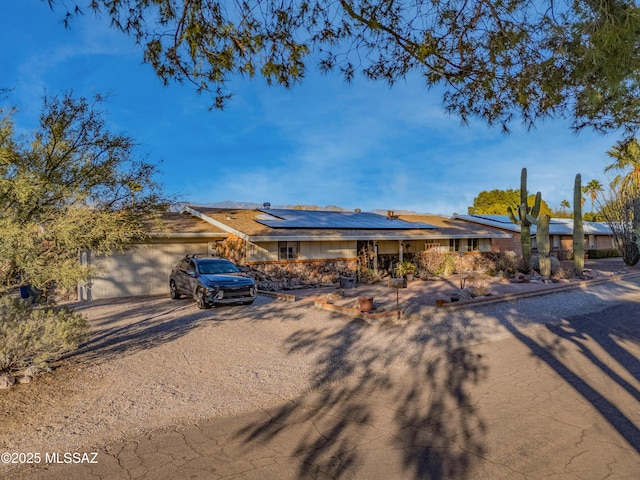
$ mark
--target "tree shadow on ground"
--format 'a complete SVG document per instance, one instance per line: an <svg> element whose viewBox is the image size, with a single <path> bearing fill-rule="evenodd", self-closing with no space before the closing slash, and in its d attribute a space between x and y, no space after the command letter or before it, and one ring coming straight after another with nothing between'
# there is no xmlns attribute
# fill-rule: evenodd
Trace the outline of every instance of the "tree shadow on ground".
<svg viewBox="0 0 640 480"><path fill-rule="evenodd" d="M384 447L400 457L407 479L468 478L473 460L484 453L483 436L487 427L474 407L468 390L486 376L487 368L481 356L474 353L470 345L480 340L471 318L463 313L455 315L456 319L442 317L408 329L372 327L359 320L345 322L340 329L322 327L300 330L291 335L286 342L289 353L313 354L317 359L312 385L316 393L303 399L287 404L272 412L270 421L251 424L240 430L236 436L250 449L252 443L262 444L277 443L279 437L289 435L295 430L298 439L292 455L300 460L298 478L314 477L320 474L332 478L350 478L367 463L371 464L376 449L381 447L381 431L391 432L392 444Z"/></svg>
<svg viewBox="0 0 640 480"><path fill-rule="evenodd" d="M559 321L545 324L545 331L536 335L526 329L518 326L517 315L515 311L498 318L508 331L528 348L533 356L547 365L591 405L618 433L636 452L640 452L640 424L635 423L640 406L640 390L632 384L640 382L640 359L623 346L627 342L640 346L640 312L637 299L613 304L603 303L603 309L592 313L564 317ZM592 380L609 386L606 390L592 386Z"/></svg>
<svg viewBox="0 0 640 480"><path fill-rule="evenodd" d="M84 302L70 306L73 310L89 316L91 332L90 338L75 351L67 354L63 359L94 364L98 364L171 342L188 334L193 330L207 326L216 326L226 321L244 320L248 311L256 321L271 314L261 308L273 301L269 298L259 298L253 306L225 306L204 310L198 310L194 302L188 299L174 301L166 298L157 298L141 297L106 301ZM94 313L98 309L102 309L102 313Z"/></svg>

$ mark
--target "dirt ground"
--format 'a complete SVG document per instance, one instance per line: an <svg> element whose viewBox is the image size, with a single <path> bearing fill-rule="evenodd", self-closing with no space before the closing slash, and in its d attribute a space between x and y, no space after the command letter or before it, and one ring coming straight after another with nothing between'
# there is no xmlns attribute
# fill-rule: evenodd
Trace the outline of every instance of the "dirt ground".
<svg viewBox="0 0 640 480"><path fill-rule="evenodd" d="M67 451L89 445L102 445L162 427L253 411L280 402L292 400L316 388L326 373L340 370L344 364L356 364L337 357L325 358L323 349L309 350L305 348L307 334L318 331L331 340L331 331L342 329L347 321L345 317L309 307L309 302L283 303L271 298L261 297L250 309L231 307L199 311L191 300L172 301L168 298L126 299L76 304L75 308L88 316L92 329L92 339L77 352L57 364L54 371L40 376L33 382L0 391L0 451ZM416 333L410 327L392 332L372 328L364 337L348 340L365 342L376 352L378 344L387 350L395 344L394 362L413 365L426 350L422 341L418 352L402 347L408 338L415 339ZM415 281L401 291L402 303L421 302L432 306L435 299L458 288L457 277L437 281ZM628 271L618 258L611 261L586 262L596 279ZM553 288L556 284L507 283L496 280L489 287L492 294L530 291L536 288ZM395 302L395 292L383 285L358 288L346 295L362 295L366 288L380 303ZM471 317L463 312L446 316L446 321L433 321L433 328L452 328L456 321L468 324ZM503 330L486 322L481 333L474 332L474 342L506 335ZM302 301L326 294L322 289L294 292ZM391 368L382 358L371 362L370 370ZM12 466L0 465L0 475Z"/></svg>

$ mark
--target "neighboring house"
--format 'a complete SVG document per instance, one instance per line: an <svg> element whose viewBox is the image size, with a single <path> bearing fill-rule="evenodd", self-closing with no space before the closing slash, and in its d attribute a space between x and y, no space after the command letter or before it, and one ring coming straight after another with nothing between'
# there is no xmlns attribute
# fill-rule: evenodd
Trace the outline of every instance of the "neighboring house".
<svg viewBox="0 0 640 480"><path fill-rule="evenodd" d="M498 229L505 232L513 232L512 244L504 250L514 250L521 255L520 232L520 226L512 222L508 216L475 214L471 215L458 215L454 218L475 224ZM549 227L551 254L560 257L563 252L571 252L573 248L573 218L552 218ZM584 237L584 250L607 250L616 248L611 231L607 224L602 222L591 222L583 221ZM534 224L531 228L532 244L532 249L536 249L536 228Z"/></svg>
<svg viewBox="0 0 640 480"><path fill-rule="evenodd" d="M340 276L349 276L355 273L359 254L366 250L373 268L387 268L395 262L432 248L444 251L474 252L503 250L503 243L512 241L513 233L440 216L384 215L362 212L273 209L226 209L189 206L181 213L166 214L150 227L151 237L126 252L106 257L83 254L83 261L99 268L101 272L89 283L79 287L79 299L93 299L140 295L160 294L168 291L168 275L175 263L186 253L207 253L223 256L248 269L262 289L294 288L300 285L320 285L335 283Z"/></svg>

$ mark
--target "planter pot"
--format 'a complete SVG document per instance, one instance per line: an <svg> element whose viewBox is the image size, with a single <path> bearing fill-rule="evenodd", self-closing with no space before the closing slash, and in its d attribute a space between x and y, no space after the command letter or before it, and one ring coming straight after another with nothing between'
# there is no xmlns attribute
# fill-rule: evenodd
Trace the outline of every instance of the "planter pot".
<svg viewBox="0 0 640 480"><path fill-rule="evenodd" d="M374 309L373 301L373 297L361 297L358 299L359 303L360 311L364 313L369 313L373 311Z"/></svg>
<svg viewBox="0 0 640 480"><path fill-rule="evenodd" d="M412 282L414 279L414 274L406 274L406 278L405 276L407 282Z"/></svg>

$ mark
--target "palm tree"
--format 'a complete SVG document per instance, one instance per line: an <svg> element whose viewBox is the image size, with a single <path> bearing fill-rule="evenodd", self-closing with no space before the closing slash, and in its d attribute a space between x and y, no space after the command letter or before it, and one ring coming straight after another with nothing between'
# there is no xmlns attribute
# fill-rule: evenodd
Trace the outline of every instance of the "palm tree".
<svg viewBox="0 0 640 480"><path fill-rule="evenodd" d="M561 209L563 214L566 214L567 209L569 209L571 205L567 199L561 201L560 206Z"/></svg>
<svg viewBox="0 0 640 480"><path fill-rule="evenodd" d="M617 170L622 171L627 173L617 175L612 182L613 187L619 187L624 190L629 191L633 191L640 187L640 145L635 137L624 141L620 141L606 153L616 161L607 166L604 171Z"/></svg>
<svg viewBox="0 0 640 480"><path fill-rule="evenodd" d="M597 179L593 179L583 187L583 193L588 194L592 202L592 206L591 213L595 215L594 207L594 203L599 193L604 191L602 184Z"/></svg>

